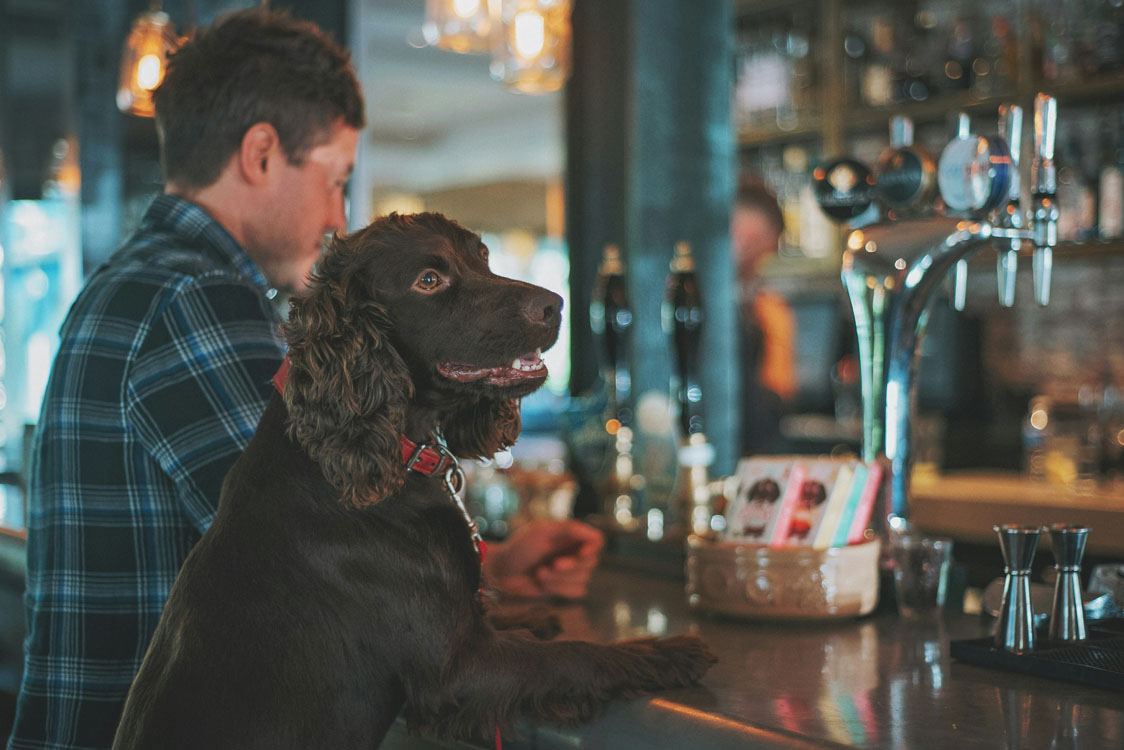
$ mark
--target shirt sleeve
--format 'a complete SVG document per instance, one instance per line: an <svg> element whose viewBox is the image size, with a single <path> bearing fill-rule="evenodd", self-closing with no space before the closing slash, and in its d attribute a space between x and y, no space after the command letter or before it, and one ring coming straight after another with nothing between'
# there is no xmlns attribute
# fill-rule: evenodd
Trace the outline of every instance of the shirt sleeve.
<svg viewBox="0 0 1124 750"><path fill-rule="evenodd" d="M257 288L222 275L190 278L171 290L162 312L151 321L128 379L125 417L138 432L140 445L174 483L176 494L191 523L202 533L210 526L215 513L224 476L251 439L270 394L271 380L283 357L283 345L278 318Z"/></svg>

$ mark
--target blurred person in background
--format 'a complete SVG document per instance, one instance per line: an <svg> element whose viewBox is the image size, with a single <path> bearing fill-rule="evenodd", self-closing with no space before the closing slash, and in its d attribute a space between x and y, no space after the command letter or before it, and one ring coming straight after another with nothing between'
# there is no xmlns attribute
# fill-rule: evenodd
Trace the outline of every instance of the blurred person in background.
<svg viewBox="0 0 1124 750"><path fill-rule="evenodd" d="M764 287L760 275L762 264L777 252L785 227L784 218L776 197L759 178L746 174L739 181L731 218L731 239L739 283L739 331L743 369L742 386L741 455L776 452L780 441L779 420L796 392L795 340L796 328L794 315L782 296Z"/></svg>

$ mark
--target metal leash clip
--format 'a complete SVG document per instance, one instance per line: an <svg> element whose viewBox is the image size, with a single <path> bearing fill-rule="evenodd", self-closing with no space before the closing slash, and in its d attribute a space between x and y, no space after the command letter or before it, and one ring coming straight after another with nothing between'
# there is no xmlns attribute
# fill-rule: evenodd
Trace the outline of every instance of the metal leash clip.
<svg viewBox="0 0 1124 750"><path fill-rule="evenodd" d="M465 474L458 461L449 452L448 456L452 459L444 474L444 482L447 489L453 497L458 497L466 482Z"/></svg>

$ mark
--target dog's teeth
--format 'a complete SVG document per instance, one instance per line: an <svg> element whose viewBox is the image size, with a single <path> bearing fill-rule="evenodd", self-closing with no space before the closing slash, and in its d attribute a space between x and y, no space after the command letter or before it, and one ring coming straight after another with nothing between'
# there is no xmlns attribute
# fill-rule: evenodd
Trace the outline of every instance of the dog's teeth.
<svg viewBox="0 0 1124 750"><path fill-rule="evenodd" d="M541 348L536 348L535 353L534 353L536 358L540 358L541 356Z"/></svg>
<svg viewBox="0 0 1124 750"><path fill-rule="evenodd" d="M512 369L517 369L515 370L521 369L521 361L518 357L517 359L513 360L512 366Z"/></svg>

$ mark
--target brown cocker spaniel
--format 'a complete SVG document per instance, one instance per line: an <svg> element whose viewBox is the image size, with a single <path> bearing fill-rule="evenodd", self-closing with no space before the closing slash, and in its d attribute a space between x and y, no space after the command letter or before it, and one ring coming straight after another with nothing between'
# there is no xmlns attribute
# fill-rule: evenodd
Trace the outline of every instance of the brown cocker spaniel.
<svg viewBox="0 0 1124 750"><path fill-rule="evenodd" d="M694 683L715 660L704 644L692 635L609 644L539 641L524 630L499 630L486 618L480 595L480 562L468 520L446 485L456 483L457 465L439 446L460 457L487 457L516 440L520 425L518 400L541 385L547 374L539 354L558 338L561 299L551 291L491 274L481 238L437 214L391 215L354 234L334 239L305 294L293 300L285 331L290 345L287 381L269 403L253 439L226 478L215 521L185 562L128 699L113 747L161 750L375 748L404 707L410 730L487 742L520 718L567 725L593 717L612 698ZM410 444L434 445L422 456Z"/></svg>

